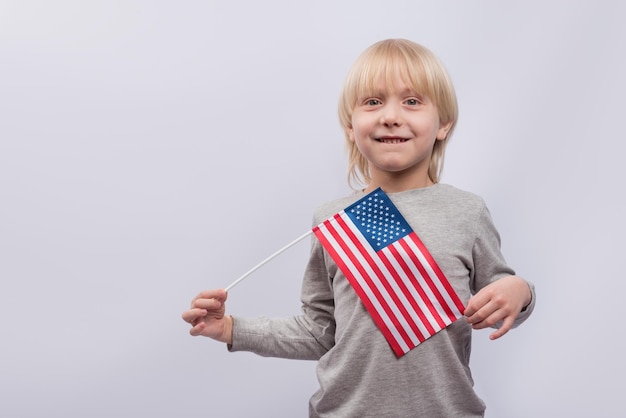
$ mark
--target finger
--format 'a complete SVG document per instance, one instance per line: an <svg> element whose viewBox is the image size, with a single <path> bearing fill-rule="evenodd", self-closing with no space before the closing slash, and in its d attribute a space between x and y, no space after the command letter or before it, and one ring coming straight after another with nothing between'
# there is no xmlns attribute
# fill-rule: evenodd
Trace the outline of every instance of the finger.
<svg viewBox="0 0 626 418"><path fill-rule="evenodd" d="M467 323L474 325L479 325L485 321L497 311L497 306L493 303L489 302L478 310L472 314L471 313L468 317L466 313Z"/></svg>
<svg viewBox="0 0 626 418"><path fill-rule="evenodd" d="M203 290L193 299L192 304L195 300L200 299L216 299L225 302L227 298L227 292L223 289L213 289L209 290Z"/></svg>
<svg viewBox="0 0 626 418"><path fill-rule="evenodd" d="M476 323L472 323L471 325L474 330L479 330L483 329L488 328L491 326L488 320L484 320Z"/></svg>
<svg viewBox="0 0 626 418"><path fill-rule="evenodd" d="M193 325L200 318L206 316L208 312L204 309L200 309L196 308L197 309L191 309L184 312L183 311L182 318L183 320Z"/></svg>
<svg viewBox="0 0 626 418"><path fill-rule="evenodd" d="M501 337L507 333L512 327L514 320L510 315L503 320L503 324L502 325L499 329L495 331L489 336L490 340L495 340Z"/></svg>
<svg viewBox="0 0 626 418"><path fill-rule="evenodd" d="M468 318L467 322L472 325L472 328L477 330L495 326L498 322L502 321L507 317L507 313L503 310L499 308L497 304L491 302L486 306L470 318Z"/></svg>
<svg viewBox="0 0 626 418"><path fill-rule="evenodd" d="M464 314L465 316L469 317L473 315L480 310L490 301L490 297L486 291L480 291L469 300L465 309Z"/></svg>
<svg viewBox="0 0 626 418"><path fill-rule="evenodd" d="M203 331L206 325L204 322L199 322L198 324L191 328L189 332L191 336L197 336L202 335L202 331Z"/></svg>
<svg viewBox="0 0 626 418"><path fill-rule="evenodd" d="M199 309L204 309L208 311L220 310L223 306L223 302L214 298L209 299L198 299L193 303L192 308Z"/></svg>
<svg viewBox="0 0 626 418"><path fill-rule="evenodd" d="M477 310L475 309L473 305L470 305L471 301L470 303L468 303L463 313L467 318L468 318L475 314Z"/></svg>

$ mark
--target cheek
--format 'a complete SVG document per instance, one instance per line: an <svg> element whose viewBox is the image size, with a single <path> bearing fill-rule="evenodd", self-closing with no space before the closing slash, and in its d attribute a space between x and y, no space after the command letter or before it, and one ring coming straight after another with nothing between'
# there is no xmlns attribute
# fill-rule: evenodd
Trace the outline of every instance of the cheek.
<svg viewBox="0 0 626 418"><path fill-rule="evenodd" d="M350 137L352 142L357 144L365 142L369 136L370 131L366 129L361 128L357 126L358 127L356 127L352 129Z"/></svg>

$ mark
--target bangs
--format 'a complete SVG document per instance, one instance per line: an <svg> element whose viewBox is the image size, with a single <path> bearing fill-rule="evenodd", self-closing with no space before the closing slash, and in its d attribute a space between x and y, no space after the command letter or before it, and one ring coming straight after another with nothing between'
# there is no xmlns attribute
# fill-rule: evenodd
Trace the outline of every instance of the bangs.
<svg viewBox="0 0 626 418"><path fill-rule="evenodd" d="M409 51L397 48L383 48L372 50L356 63L352 76L348 81L347 92L351 92L353 97L348 98L354 106L362 98L379 96L386 91L396 91L407 88L420 97L427 97L436 104L437 95L433 83L430 79L426 66L419 57Z"/></svg>

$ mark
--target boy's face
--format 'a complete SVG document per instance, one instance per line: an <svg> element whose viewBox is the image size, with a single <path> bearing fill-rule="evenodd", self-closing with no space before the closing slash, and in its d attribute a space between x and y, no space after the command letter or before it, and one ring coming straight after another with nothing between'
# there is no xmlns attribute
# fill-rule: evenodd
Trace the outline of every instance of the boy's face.
<svg viewBox="0 0 626 418"><path fill-rule="evenodd" d="M419 95L401 82L391 90L383 82L376 93L369 97L359 98L352 115L352 127L349 131L350 139L369 162L372 182L369 188L376 187L390 179L402 179L407 186L415 188L429 185L428 169L435 140L444 140L451 125L441 126L437 109L429 99Z"/></svg>

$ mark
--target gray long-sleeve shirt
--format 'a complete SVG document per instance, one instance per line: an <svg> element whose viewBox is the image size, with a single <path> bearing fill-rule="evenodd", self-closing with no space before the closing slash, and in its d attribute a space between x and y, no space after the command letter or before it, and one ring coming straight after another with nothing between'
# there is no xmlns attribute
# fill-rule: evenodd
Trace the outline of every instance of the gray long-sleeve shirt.
<svg viewBox="0 0 626 418"><path fill-rule="evenodd" d="M480 417L484 415L485 405L474 391L469 364L472 328L462 318L434 335L400 358L396 356L350 284L318 240L314 238L309 262L304 275L302 290L302 314L289 318L250 318L234 317L233 342L230 351L249 351L265 356L298 359L318 360L317 373L320 387L310 400L310 417L386 417L443 417ZM507 265L500 251L500 239L483 200L475 195L444 184L437 184L431 187L387 194L420 238L446 276L465 305L470 296L493 281L515 273ZM314 226L363 197L364 193L356 193L348 197L325 204L315 212ZM533 311L535 302L534 288L531 283L532 303L516 318L515 327L523 322Z"/></svg>

